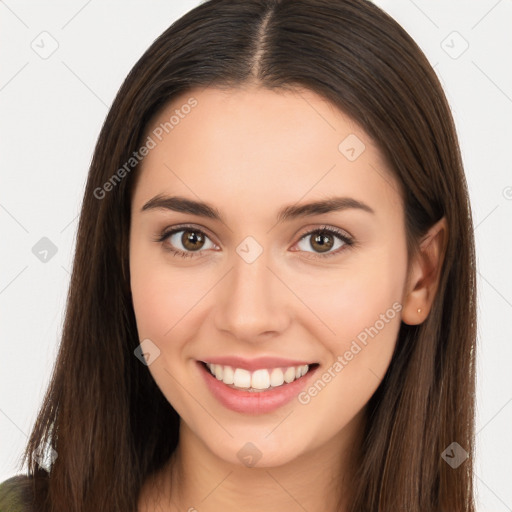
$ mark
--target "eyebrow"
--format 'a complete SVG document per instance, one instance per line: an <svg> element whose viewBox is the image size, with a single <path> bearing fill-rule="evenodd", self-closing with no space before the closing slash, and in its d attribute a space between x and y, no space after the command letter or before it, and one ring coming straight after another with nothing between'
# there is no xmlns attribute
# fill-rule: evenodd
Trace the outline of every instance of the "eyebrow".
<svg viewBox="0 0 512 512"><path fill-rule="evenodd" d="M358 209L374 215L375 211L368 205L356 199L348 197L331 197L326 199L305 204L299 205L295 204L286 206L280 209L277 215L277 222L280 223L298 218L318 215L336 211L341 211L349 209ZM157 195L145 203L140 212L156 209L162 209L191 214L217 220L224 223L223 218L219 210L205 202L197 201L178 196L171 196Z"/></svg>

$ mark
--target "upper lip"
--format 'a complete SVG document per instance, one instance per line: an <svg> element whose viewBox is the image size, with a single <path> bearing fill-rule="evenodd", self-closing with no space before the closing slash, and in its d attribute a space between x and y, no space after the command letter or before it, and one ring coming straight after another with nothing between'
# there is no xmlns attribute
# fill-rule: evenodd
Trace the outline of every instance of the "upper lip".
<svg viewBox="0 0 512 512"><path fill-rule="evenodd" d="M282 358L278 357L269 357L271 356L248 359L237 356L226 356L224 357L214 357L202 359L201 362L216 364L238 368L245 369L249 371L253 371L259 369L267 369L283 367L310 365L315 363L308 361Z"/></svg>

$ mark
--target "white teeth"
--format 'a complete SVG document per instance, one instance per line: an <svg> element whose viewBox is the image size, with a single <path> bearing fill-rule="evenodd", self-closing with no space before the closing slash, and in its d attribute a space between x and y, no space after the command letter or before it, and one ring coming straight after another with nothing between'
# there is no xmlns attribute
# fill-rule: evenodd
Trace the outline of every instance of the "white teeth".
<svg viewBox="0 0 512 512"><path fill-rule="evenodd" d="M224 369L223 382L226 384L230 384L230 385L234 383L234 373L233 369L229 366L225 366Z"/></svg>
<svg viewBox="0 0 512 512"><path fill-rule="evenodd" d="M274 368L271 373L270 376L270 384L272 387L276 387L282 385L284 382L284 376L283 371L279 368Z"/></svg>
<svg viewBox="0 0 512 512"><path fill-rule="evenodd" d="M206 363L207 367L214 376L226 384L237 388L248 389L255 391L260 391L281 386L285 383L290 383L306 374L309 369L309 365L303 365L295 367L288 367L283 370L282 368L265 369L259 369L252 372L239 368L234 368L217 364Z"/></svg>
<svg viewBox="0 0 512 512"><path fill-rule="evenodd" d="M233 381L234 386L241 388L251 388L251 374L248 370L237 368L234 373L234 383Z"/></svg>
<svg viewBox="0 0 512 512"><path fill-rule="evenodd" d="M294 381L296 377L296 371L294 367L288 367L286 371L284 373L284 381L288 383L290 383Z"/></svg>
<svg viewBox="0 0 512 512"><path fill-rule="evenodd" d="M223 366L221 365L214 365L214 373L217 379L219 380L223 380Z"/></svg>
<svg viewBox="0 0 512 512"><path fill-rule="evenodd" d="M268 370L264 369L254 371L252 374L251 381L251 387L257 389L266 389L270 387L270 376Z"/></svg>

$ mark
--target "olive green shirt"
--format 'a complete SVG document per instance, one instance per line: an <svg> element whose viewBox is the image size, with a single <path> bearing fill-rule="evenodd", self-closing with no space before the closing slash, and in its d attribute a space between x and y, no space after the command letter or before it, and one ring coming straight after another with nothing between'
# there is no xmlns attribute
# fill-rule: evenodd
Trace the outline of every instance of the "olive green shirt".
<svg viewBox="0 0 512 512"><path fill-rule="evenodd" d="M6 480L0 484L0 512L33 512L33 496L32 479L25 475L17 475Z"/></svg>

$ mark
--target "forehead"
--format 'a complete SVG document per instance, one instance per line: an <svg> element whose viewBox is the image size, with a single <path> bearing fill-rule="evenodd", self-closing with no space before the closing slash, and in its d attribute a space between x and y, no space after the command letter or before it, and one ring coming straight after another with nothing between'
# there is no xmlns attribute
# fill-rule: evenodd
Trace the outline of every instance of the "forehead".
<svg viewBox="0 0 512 512"><path fill-rule="evenodd" d="M135 201L141 203L158 194L164 193L206 198L217 206L236 200L247 208L271 208L274 202L277 210L282 203L294 203L304 199L313 200L330 195L347 195L370 202L375 210L401 207L399 187L384 161L380 152L368 135L351 119L325 99L309 90L282 91L251 86L233 89L204 88L192 90L177 97L156 115L148 126L145 138L150 137L155 145L144 158L138 172Z"/></svg>

